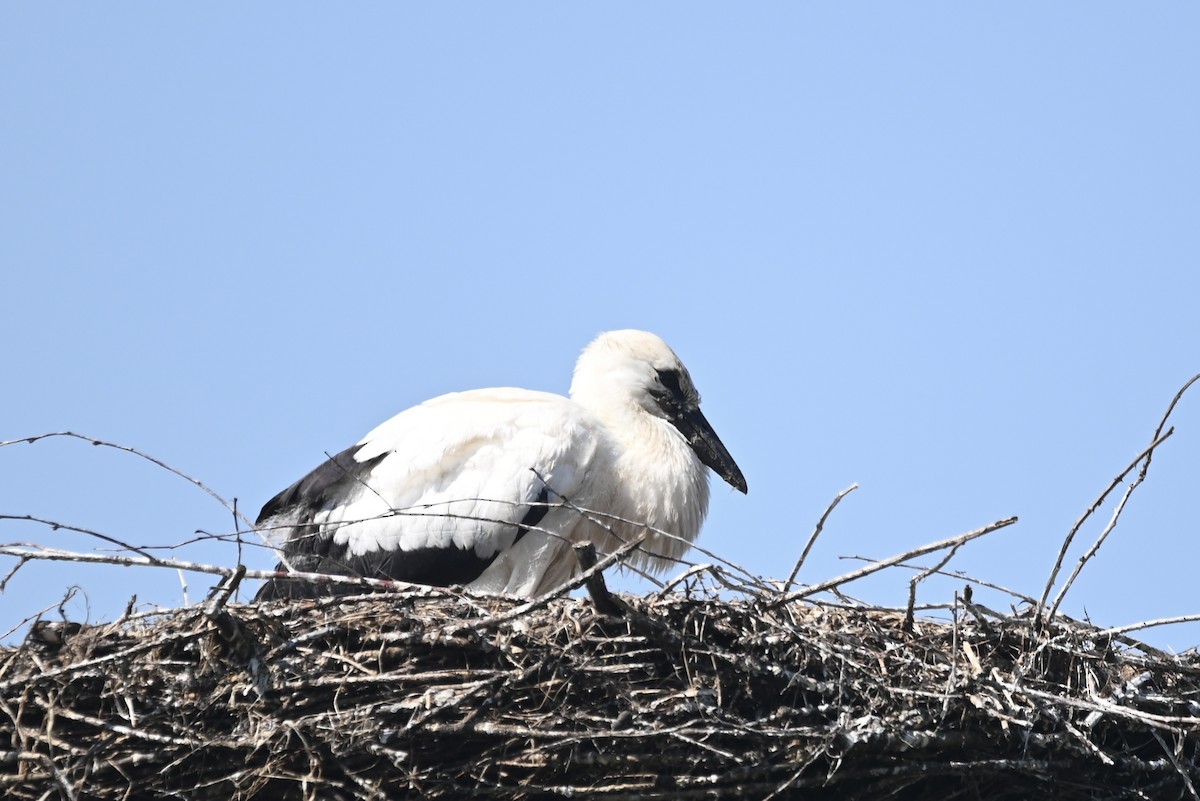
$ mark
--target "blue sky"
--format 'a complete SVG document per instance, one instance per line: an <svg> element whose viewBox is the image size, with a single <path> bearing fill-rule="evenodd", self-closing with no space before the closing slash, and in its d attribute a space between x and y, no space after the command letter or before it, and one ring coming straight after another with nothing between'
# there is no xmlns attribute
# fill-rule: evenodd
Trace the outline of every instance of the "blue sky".
<svg viewBox="0 0 1200 801"><path fill-rule="evenodd" d="M705 412L748 476L748 497L718 484L701 544L762 575L785 576L831 497L855 481L862 486L837 508L800 580L814 583L857 566L842 555L882 557L1016 514L1021 523L964 548L950 567L1038 595L1070 524L1145 445L1175 391L1200 368L1200 50L1195 45L1200 7L1190 3L534 4L15 4L0 24L0 267L1 440L69 429L140 448L201 479L252 515L274 493L396 411L444 391L502 384L565 392L577 351L600 330L635 326L660 332L684 358L705 397ZM1114 533L1068 596L1065 610L1108 626L1200 611L1194 587L1200 465L1200 397L1190 397ZM187 484L127 455L62 440L0 449L0 514L35 514L145 544L166 545L233 525L224 509ZM184 599L172 572L36 564L23 569L0 597L0 632L79 585L70 615L112 620L128 602L176 604ZM0 521L0 539L90 550L97 543L26 523ZM898 570L856 588L868 601L902 604L908 576ZM1149 642L1179 650L1200 643L1194 623L1146 632ZM209 544L185 549L186 558L233 565L237 551ZM1080 536L1072 562L1107 522L1111 502ZM921 600L948 601L961 580L927 585ZM191 575L190 597L201 598L211 579ZM269 554L248 550L250 567L269 567Z"/></svg>

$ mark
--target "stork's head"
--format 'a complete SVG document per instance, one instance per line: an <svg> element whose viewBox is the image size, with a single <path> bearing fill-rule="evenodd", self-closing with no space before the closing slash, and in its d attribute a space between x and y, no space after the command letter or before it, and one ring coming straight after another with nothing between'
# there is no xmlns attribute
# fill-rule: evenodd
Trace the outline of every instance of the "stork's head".
<svg viewBox="0 0 1200 801"><path fill-rule="evenodd" d="M640 330L626 329L601 334L585 348L577 363L570 392L573 399L596 410L630 408L669 422L702 462L735 488L746 494L747 485L743 474L700 410L700 397L685 366L667 344L657 335Z"/></svg>

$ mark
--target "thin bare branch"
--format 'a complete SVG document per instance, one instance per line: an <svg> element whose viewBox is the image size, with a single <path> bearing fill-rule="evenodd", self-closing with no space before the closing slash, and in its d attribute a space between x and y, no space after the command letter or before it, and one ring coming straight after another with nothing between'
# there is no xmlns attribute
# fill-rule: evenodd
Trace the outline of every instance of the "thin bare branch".
<svg viewBox="0 0 1200 801"><path fill-rule="evenodd" d="M113 449L139 457L185 480L203 491L219 503L232 514L239 516L234 504L226 499L206 484L163 461L136 448L69 431L48 433L0 442L0 448L18 444L32 444L44 440L61 437L83 441L95 446ZM250 527L254 524L244 517L240 518Z"/></svg>
<svg viewBox="0 0 1200 801"><path fill-rule="evenodd" d="M1068 579L1056 596L1049 610L1046 614L1046 619L1053 619L1065 597L1086 564L1094 557L1115 527L1124 509L1126 503L1136 488L1141 484L1146 474L1144 469L1133 482L1129 485L1116 505L1110 520L1090 548L1080 557Z"/></svg>
<svg viewBox="0 0 1200 801"><path fill-rule="evenodd" d="M1158 441L1162 435L1163 430L1178 403L1191 386L1200 380L1200 374L1197 374L1187 381L1177 392L1168 406L1157 427L1151 441ZM1147 455L1141 471L1141 478L1144 478L1149 468L1153 453L1152 449Z"/></svg>
<svg viewBox="0 0 1200 801"><path fill-rule="evenodd" d="M1041 617L1050 593L1056 581L1067 553L1077 533L1084 524L1105 501L1111 493L1135 467L1145 459L1163 442L1173 434L1173 428L1160 435L1129 464L1109 485L1075 523L1064 540L1038 604L1038 616Z"/></svg>
<svg viewBox="0 0 1200 801"><path fill-rule="evenodd" d="M138 557L60 550L29 543L13 543L0 546L0 556L11 556L26 560L57 561L102 564L126 567L153 567L231 577L240 571L240 567L233 568L174 559L166 559L155 557ZM279 571L251 570L246 569L244 574L246 578L259 579L286 578L324 584L341 584L361 586L366 591L374 589L407 589L417 586L404 582L327 574Z"/></svg>
<svg viewBox="0 0 1200 801"><path fill-rule="evenodd" d="M960 571L948 571L939 569L934 571L935 575L963 580L963 581L1000 592L1029 605L1037 604L1037 599L1001 585L978 578ZM918 572L925 571L927 567L902 562L895 565L895 567ZM839 558L870 563L874 563L878 560L873 558L859 555L850 555Z"/></svg>
<svg viewBox="0 0 1200 801"><path fill-rule="evenodd" d="M794 592L784 594L771 603L772 607L782 605L813 596L878 572L899 563L936 551L957 546L1016 523L1018 519L1016 516L1000 520L970 532L916 548L880 561L843 575Z"/></svg>
<svg viewBox="0 0 1200 801"><path fill-rule="evenodd" d="M1127 633L1155 627L1185 623L1200 622L1200 613L1162 618L1120 626L1100 629L1095 632L1095 637L1099 638Z"/></svg>
<svg viewBox="0 0 1200 801"><path fill-rule="evenodd" d="M812 548L822 531L827 520L833 511L845 496L859 487L858 483L854 483L837 494L818 521L793 569L780 590L785 593L790 591L798 575Z"/></svg>
<svg viewBox="0 0 1200 801"><path fill-rule="evenodd" d="M1176 406L1191 386L1200 380L1200 373L1187 381L1177 392L1171 401L1156 428L1150 444L1109 486L1084 513L1072 528L1064 541L1038 604L1038 618L1041 619L1048 599L1073 538L1084 523L1104 502L1107 497L1134 467L1142 463L1137 478L1127 490L1109 524L1085 556L1080 560L1063 590L1057 596L1048 617L1053 617L1065 596L1066 592L1088 560L1094 555L1115 526L1126 501L1136 487L1140 485L1147 475L1155 449L1174 433L1173 427L1164 431Z"/></svg>
<svg viewBox="0 0 1200 801"><path fill-rule="evenodd" d="M113 537L93 530L31 515L20 515L0 514L0 521L31 522L46 526L56 531L61 530L85 535L111 544L125 550L137 553L147 558L152 558L144 550Z"/></svg>

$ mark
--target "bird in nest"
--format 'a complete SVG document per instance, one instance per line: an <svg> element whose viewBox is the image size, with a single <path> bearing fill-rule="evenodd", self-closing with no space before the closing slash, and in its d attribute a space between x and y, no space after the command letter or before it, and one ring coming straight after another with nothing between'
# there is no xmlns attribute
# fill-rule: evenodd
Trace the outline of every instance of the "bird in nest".
<svg viewBox="0 0 1200 801"><path fill-rule="evenodd" d="M399 413L268 501L258 517L257 527L280 554L279 575L267 581L257 594L260 601L359 591L355 584L320 583L286 576L291 572L345 575L534 596L561 586L579 568L571 545L590 541L603 554L643 536L642 544L629 557L630 563L659 573L675 564L697 537L709 503L709 468L743 494L748 488L742 472L701 411L700 397L684 364L661 338L643 330L620 330L601 334L584 349L576 364L569 397L517 388L482 389L439 396Z"/></svg>

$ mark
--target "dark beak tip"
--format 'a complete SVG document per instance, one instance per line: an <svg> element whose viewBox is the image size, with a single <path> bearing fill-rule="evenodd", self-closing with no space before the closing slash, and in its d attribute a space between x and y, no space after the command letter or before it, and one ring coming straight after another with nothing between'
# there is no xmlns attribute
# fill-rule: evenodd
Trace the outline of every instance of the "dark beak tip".
<svg viewBox="0 0 1200 801"><path fill-rule="evenodd" d="M748 494L748 489L747 482L743 474L736 464L730 463L722 469L717 471L721 478L730 486L743 494Z"/></svg>
<svg viewBox="0 0 1200 801"><path fill-rule="evenodd" d="M744 494L748 494L747 483L743 474L698 407L680 416L673 422L700 461L723 479L728 484Z"/></svg>

